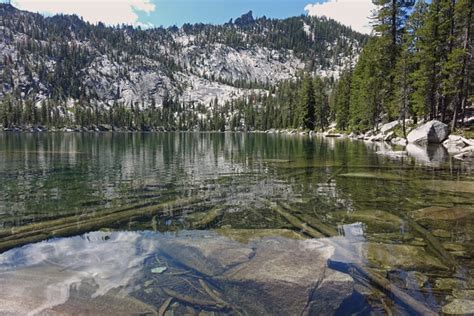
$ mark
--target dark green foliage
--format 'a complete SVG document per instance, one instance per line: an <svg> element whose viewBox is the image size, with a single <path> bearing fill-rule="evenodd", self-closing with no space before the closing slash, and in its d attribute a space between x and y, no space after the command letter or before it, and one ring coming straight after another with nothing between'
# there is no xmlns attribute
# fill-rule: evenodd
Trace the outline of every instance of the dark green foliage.
<svg viewBox="0 0 474 316"><path fill-rule="evenodd" d="M332 109L339 129L362 132L377 127L380 122L397 119L403 120L409 117L428 119L437 119L452 124L453 130L472 104L472 57L473 52L472 37L472 0L435 0L429 4L418 0L408 19L401 3L393 0L377 0L378 10L375 15L374 28L377 34L365 46L353 71L349 70L343 73L332 94Z"/></svg>
<svg viewBox="0 0 474 316"><path fill-rule="evenodd" d="M313 85L313 80L307 74L303 80L301 92L299 108L300 124L302 128L310 130L314 130L316 124L315 109L316 106L315 93Z"/></svg>

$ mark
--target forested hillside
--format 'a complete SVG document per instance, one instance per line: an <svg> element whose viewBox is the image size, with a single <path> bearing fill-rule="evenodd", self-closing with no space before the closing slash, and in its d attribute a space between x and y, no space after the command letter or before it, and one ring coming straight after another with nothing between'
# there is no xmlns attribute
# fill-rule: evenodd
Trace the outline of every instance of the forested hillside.
<svg viewBox="0 0 474 316"><path fill-rule="evenodd" d="M372 128L382 121L411 118L416 121L420 119L436 119L451 124L452 130L461 125L472 107L473 97L473 66L472 62L473 48L473 0L434 0L429 3L420 0L413 5L399 1L375 0L380 9L375 13L373 21L376 34L365 46L355 67L350 67L345 70L332 93L332 111L339 129L347 131L364 131Z"/></svg>
<svg viewBox="0 0 474 316"><path fill-rule="evenodd" d="M18 10L10 5L1 4L0 9L0 111L1 123L5 128L23 125L64 126L87 126L105 124L130 129L230 129L232 124L241 129L262 127L262 123L247 125L250 113L261 113L266 106L260 101L281 96L280 86L298 84L303 72L322 77L331 84L337 79L341 70L354 61L368 38L332 20L303 16L280 20L263 17L255 19L251 12L223 25L187 24L182 27L158 28L144 30L123 25L110 28L102 24L92 25L75 16L62 15L49 17ZM284 121L295 121L291 117Z"/></svg>

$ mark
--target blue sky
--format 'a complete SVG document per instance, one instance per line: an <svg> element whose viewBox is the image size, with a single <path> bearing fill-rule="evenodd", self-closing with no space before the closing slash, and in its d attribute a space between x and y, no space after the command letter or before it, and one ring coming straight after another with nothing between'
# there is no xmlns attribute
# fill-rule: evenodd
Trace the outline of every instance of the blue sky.
<svg viewBox="0 0 474 316"><path fill-rule="evenodd" d="M265 16L275 18L283 18L305 14L317 16L327 16L367 34L370 30L367 24L367 19L373 6L370 0L12 0L13 4L18 8L48 15L60 13L71 14L77 14L92 23L104 22L109 25L123 24L122 23L145 27L180 25L184 23L206 23L221 24L252 10L255 17Z"/></svg>
<svg viewBox="0 0 474 316"><path fill-rule="evenodd" d="M157 10L149 14L143 13L140 14L140 21L146 23L152 23L156 25L176 25L180 26L184 23L196 23L201 22L219 24L227 22L231 18L235 18L252 9L255 17L259 17L264 16L278 18L283 18L305 14L305 6L312 2L307 0L262 0L258 1L252 0L203 0L199 1L193 0L154 0Z"/></svg>

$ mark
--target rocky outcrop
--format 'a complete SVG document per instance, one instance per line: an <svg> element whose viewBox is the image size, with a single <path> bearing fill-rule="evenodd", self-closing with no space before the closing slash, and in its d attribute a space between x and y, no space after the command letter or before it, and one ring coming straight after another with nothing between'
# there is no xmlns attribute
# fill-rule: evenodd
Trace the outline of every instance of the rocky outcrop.
<svg viewBox="0 0 474 316"><path fill-rule="evenodd" d="M460 153L463 148L466 147L466 143L463 140L461 136L455 135L449 135L448 139L447 139L443 142L443 146L447 149L448 153L452 154L456 154Z"/></svg>
<svg viewBox="0 0 474 316"><path fill-rule="evenodd" d="M380 132L384 134L388 134L389 132L393 131L400 125L399 122L400 121L393 121L388 123L387 123L381 126L383 127L380 128Z"/></svg>
<svg viewBox="0 0 474 316"><path fill-rule="evenodd" d="M439 121L433 120L422 125L418 127L413 130L408 134L407 139L409 143L423 144L427 144L431 143L438 144L442 143L449 135L449 129L447 125Z"/></svg>
<svg viewBox="0 0 474 316"><path fill-rule="evenodd" d="M253 17L253 12L251 11L247 12L249 13L244 14L240 17L235 20L234 24L241 27L247 26L251 25L255 23L255 21Z"/></svg>

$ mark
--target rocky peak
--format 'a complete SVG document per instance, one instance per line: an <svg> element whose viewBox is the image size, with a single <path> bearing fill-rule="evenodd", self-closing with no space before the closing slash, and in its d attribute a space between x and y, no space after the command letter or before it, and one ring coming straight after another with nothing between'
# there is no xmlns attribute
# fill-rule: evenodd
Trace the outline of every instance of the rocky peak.
<svg viewBox="0 0 474 316"><path fill-rule="evenodd" d="M251 10L247 13L240 16L242 17L237 18L234 23L236 25L242 27L251 25L255 23L255 19L254 19L252 10Z"/></svg>

